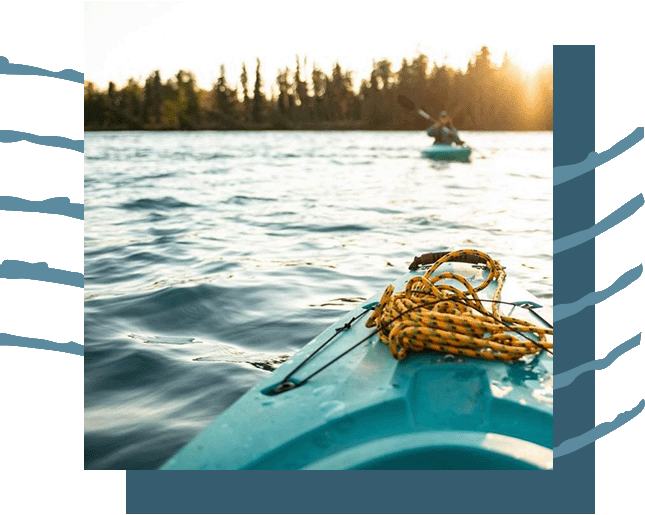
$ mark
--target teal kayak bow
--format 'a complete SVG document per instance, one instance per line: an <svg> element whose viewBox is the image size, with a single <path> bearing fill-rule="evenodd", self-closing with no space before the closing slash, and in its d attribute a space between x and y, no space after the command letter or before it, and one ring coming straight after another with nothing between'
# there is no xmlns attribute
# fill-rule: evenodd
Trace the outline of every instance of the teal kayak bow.
<svg viewBox="0 0 645 515"><path fill-rule="evenodd" d="M465 259L441 263L428 277L440 280L443 288L469 292L457 275L473 284L491 283L477 293L485 312L494 304L504 325L518 319L518 336L490 340L474 349L458 348L454 354L429 351L408 353L403 359L395 359L393 347L382 342L388 332L384 327L368 327L365 322L388 311L380 294L361 305L321 333L272 374L238 400L161 468L166 469L329 469L552 469L553 365L551 336L544 345L536 335L551 331L552 312L513 281L495 274L485 262ZM423 284L427 273L422 260L415 260L410 271L394 284L392 299L413 280ZM526 347L526 353L518 359L502 360L507 354L495 341L515 339L508 348ZM483 359L467 357L472 351L489 358ZM459 345L445 338L448 350Z"/></svg>

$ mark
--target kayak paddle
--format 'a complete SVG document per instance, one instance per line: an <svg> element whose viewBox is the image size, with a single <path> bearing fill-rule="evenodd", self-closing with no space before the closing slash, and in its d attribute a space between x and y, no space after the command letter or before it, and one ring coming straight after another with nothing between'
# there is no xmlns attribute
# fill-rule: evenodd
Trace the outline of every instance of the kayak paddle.
<svg viewBox="0 0 645 515"><path fill-rule="evenodd" d="M397 100L401 106L410 111L415 111L419 115L429 121L434 122L434 120L427 112L422 109L417 109L413 101L407 97L403 95L398 95Z"/></svg>

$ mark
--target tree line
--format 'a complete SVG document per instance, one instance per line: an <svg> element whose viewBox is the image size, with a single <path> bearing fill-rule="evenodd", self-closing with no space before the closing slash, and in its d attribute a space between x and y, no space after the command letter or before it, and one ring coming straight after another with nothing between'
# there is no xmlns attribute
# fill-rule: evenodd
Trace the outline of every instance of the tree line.
<svg viewBox="0 0 645 515"><path fill-rule="evenodd" d="M192 72L182 70L164 81L156 70L141 84L131 78L120 90L112 81L104 91L85 81L85 130L165 130L324 129L419 129L427 127L427 122L397 105L397 95L405 95L435 117L442 110L448 111L458 128L466 130L553 130L553 68L549 65L530 77L523 73L506 54L500 66L492 62L488 48L484 46L471 59L465 71L434 63L431 68L428 57L421 53L411 59L403 59L398 71L387 58L373 62L370 77L355 85L354 74L337 63L328 74L315 65L308 77L301 71L306 64L296 57L295 67L281 69L267 95L259 59L251 71L243 63L239 81L230 84L223 64L218 79L209 90L199 88Z"/></svg>

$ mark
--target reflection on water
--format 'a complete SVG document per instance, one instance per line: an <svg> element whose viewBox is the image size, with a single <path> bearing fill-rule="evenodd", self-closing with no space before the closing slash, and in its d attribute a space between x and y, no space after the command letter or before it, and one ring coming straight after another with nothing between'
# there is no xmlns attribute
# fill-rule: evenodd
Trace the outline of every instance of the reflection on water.
<svg viewBox="0 0 645 515"><path fill-rule="evenodd" d="M421 157L420 151L431 142L422 132L243 132L87 133L85 143L85 468L156 468L243 393L331 323L401 275L416 254L472 247L493 255L527 289L550 304L552 296L552 133L463 133L461 137L478 149L471 163L436 163Z"/></svg>

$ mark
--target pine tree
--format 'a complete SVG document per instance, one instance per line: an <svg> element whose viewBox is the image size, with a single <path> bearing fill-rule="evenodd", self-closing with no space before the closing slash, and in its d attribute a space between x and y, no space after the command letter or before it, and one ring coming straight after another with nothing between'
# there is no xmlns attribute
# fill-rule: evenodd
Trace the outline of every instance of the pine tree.
<svg viewBox="0 0 645 515"><path fill-rule="evenodd" d="M161 123L162 115L162 109L164 100L163 95L163 89L159 70L154 72L153 87L153 114L155 118L156 123L159 124Z"/></svg>
<svg viewBox="0 0 645 515"><path fill-rule="evenodd" d="M242 70L240 80L242 86L243 94L243 118L245 121L249 118L250 112L251 101L249 96L248 83L248 76L246 67L244 62L242 65Z"/></svg>
<svg viewBox="0 0 645 515"><path fill-rule="evenodd" d="M187 75L189 79L184 83L184 87L186 98L186 111L189 117L198 122L201 116L199 101L196 89L195 79L193 74L189 72Z"/></svg>
<svg viewBox="0 0 645 515"><path fill-rule="evenodd" d="M279 70L276 80L278 94L277 101L277 111L283 116L289 116L290 104L289 100L290 94L290 87L288 74L290 73L288 68L283 71Z"/></svg>
<svg viewBox="0 0 645 515"><path fill-rule="evenodd" d="M261 64L259 59L257 59L256 70L256 74L254 88L254 93L252 105L252 117L255 122L258 123L262 122L264 115L264 97L261 90L262 86L262 82L260 68Z"/></svg>
<svg viewBox="0 0 645 515"><path fill-rule="evenodd" d="M143 94L143 107L142 120L144 124L149 123L151 119L153 111L153 82L154 78L153 75L149 75L145 82Z"/></svg>
<svg viewBox="0 0 645 515"><path fill-rule="evenodd" d="M328 79L324 72L318 68L316 64L314 63L312 71L312 81L315 118L316 120L328 120L329 116L326 98L328 91L327 92Z"/></svg>
<svg viewBox="0 0 645 515"><path fill-rule="evenodd" d="M309 103L308 88L306 80L301 77L300 59L296 56L296 70L294 80L295 92L300 108L299 110L300 118L305 118L309 116ZM305 67L306 65L306 57L305 59Z"/></svg>
<svg viewBox="0 0 645 515"><path fill-rule="evenodd" d="M227 116L231 114L231 109L230 94L229 89L226 82L225 71L225 66L221 64L220 69L220 75L217 82L217 89L216 94L217 108L220 113Z"/></svg>

